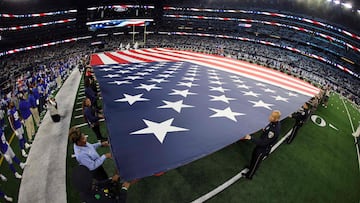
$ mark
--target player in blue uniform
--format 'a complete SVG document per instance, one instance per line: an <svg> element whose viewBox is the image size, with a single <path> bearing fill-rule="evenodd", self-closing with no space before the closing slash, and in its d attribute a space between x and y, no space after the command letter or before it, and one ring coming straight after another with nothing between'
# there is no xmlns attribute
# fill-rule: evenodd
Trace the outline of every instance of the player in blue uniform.
<svg viewBox="0 0 360 203"><path fill-rule="evenodd" d="M26 154L25 148L27 149L31 147L26 141L24 135L24 131L22 126L22 122L18 112L15 106L13 101L9 102L8 115L9 122L11 127L18 139L22 154L23 157L27 157L27 152Z"/></svg>
<svg viewBox="0 0 360 203"><path fill-rule="evenodd" d="M16 156L11 147L7 141L3 131L0 127L0 135L1 139L0 144L0 151L3 156L8 163L11 171L14 173L15 177L19 179L23 177L17 172L16 171L13 165L13 161L19 165L22 169L25 167L25 163L20 162L20 161Z"/></svg>

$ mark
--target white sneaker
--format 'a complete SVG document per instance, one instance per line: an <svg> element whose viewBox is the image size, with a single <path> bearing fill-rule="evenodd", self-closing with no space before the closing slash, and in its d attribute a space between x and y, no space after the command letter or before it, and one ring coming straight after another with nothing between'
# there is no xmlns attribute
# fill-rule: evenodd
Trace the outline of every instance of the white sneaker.
<svg viewBox="0 0 360 203"><path fill-rule="evenodd" d="M31 147L31 144L25 143L25 148L27 149Z"/></svg>
<svg viewBox="0 0 360 203"><path fill-rule="evenodd" d="M6 182L7 180L7 179L4 175L0 174L0 177L2 181Z"/></svg>
<svg viewBox="0 0 360 203"><path fill-rule="evenodd" d="M11 202L13 202L13 198L11 197L9 197L5 195L4 197L6 201Z"/></svg>
<svg viewBox="0 0 360 203"><path fill-rule="evenodd" d="M15 176L17 179L21 179L22 178L22 174L21 176L17 171L15 174Z"/></svg>
<svg viewBox="0 0 360 203"><path fill-rule="evenodd" d="M21 169L24 169L26 165L26 163L21 162L19 165Z"/></svg>
<svg viewBox="0 0 360 203"><path fill-rule="evenodd" d="M22 156L25 158L28 156L24 149L22 151Z"/></svg>

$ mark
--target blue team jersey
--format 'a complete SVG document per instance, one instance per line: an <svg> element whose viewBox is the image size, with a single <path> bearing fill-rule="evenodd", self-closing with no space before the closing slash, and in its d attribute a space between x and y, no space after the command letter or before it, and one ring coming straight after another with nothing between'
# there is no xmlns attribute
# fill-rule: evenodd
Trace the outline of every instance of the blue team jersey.
<svg viewBox="0 0 360 203"><path fill-rule="evenodd" d="M31 116L31 112L30 110L31 106L30 102L29 102L26 100L21 99L19 103L19 109L21 114L24 120L25 119L26 119L30 117Z"/></svg>
<svg viewBox="0 0 360 203"><path fill-rule="evenodd" d="M21 121L18 113L16 107L12 107L14 108L8 110L8 115L13 117L14 121L13 126L15 130L20 128L21 126Z"/></svg>
<svg viewBox="0 0 360 203"><path fill-rule="evenodd" d="M3 154L7 151L8 147L8 144L7 144L5 136L3 131L1 127L0 130L0 134L1 138L0 143L0 149Z"/></svg>

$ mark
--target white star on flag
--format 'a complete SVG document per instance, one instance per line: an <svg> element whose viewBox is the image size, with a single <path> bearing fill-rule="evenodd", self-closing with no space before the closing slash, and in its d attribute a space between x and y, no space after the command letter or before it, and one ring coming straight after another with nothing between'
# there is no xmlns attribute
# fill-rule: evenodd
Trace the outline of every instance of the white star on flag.
<svg viewBox="0 0 360 203"><path fill-rule="evenodd" d="M164 74L174 74L178 72L175 71L167 70L162 73Z"/></svg>
<svg viewBox="0 0 360 203"><path fill-rule="evenodd" d="M215 76L209 76L209 79L219 80L223 78L217 76L217 75Z"/></svg>
<svg viewBox="0 0 360 203"><path fill-rule="evenodd" d="M168 82L170 81L166 80L163 78L155 79L157 78L153 78L147 81L152 82L160 83L164 82Z"/></svg>
<svg viewBox="0 0 360 203"><path fill-rule="evenodd" d="M193 86L200 86L198 84L194 84L191 82L178 82L177 86L186 86L190 88Z"/></svg>
<svg viewBox="0 0 360 203"><path fill-rule="evenodd" d="M215 84L219 85L226 84L225 82L217 81L209 81L210 84Z"/></svg>
<svg viewBox="0 0 360 203"><path fill-rule="evenodd" d="M167 133L172 132L187 131L190 129L180 128L182 127L171 126L172 122L173 122L174 118L170 118L172 119L169 119L160 123L157 123L149 120L143 119L144 123L148 126L146 128L130 133L131 135L142 134L154 134L161 144L162 143L163 143Z"/></svg>
<svg viewBox="0 0 360 203"><path fill-rule="evenodd" d="M264 90L264 92L276 93L275 92L277 91L267 88L262 90Z"/></svg>
<svg viewBox="0 0 360 203"><path fill-rule="evenodd" d="M288 102L288 99L290 98L286 98L279 96L271 96L277 101L281 101Z"/></svg>
<svg viewBox="0 0 360 203"><path fill-rule="evenodd" d="M112 84L120 85L125 84L130 84L132 83L126 80L125 81L121 81L115 80L116 81L109 82L107 83Z"/></svg>
<svg viewBox="0 0 360 203"><path fill-rule="evenodd" d="M258 97L258 95L261 95L257 93L255 93L252 91L245 92L247 91L241 91L243 92L245 96L251 96Z"/></svg>
<svg viewBox="0 0 360 203"><path fill-rule="evenodd" d="M124 64L119 64L115 66L112 66L113 69L122 69L124 65L125 67L125 64Z"/></svg>
<svg viewBox="0 0 360 203"><path fill-rule="evenodd" d="M98 70L103 71L107 71L105 72L109 71L113 71L113 69L111 68L103 68Z"/></svg>
<svg viewBox="0 0 360 203"><path fill-rule="evenodd" d="M143 79L143 77L137 76L128 76L123 79L126 79L135 80L139 79Z"/></svg>
<svg viewBox="0 0 360 203"><path fill-rule="evenodd" d="M135 75L139 75L143 76L148 75L152 75L150 73L146 72L138 72L136 73L135 74Z"/></svg>
<svg viewBox="0 0 360 203"><path fill-rule="evenodd" d="M222 109L208 108L211 110L215 112L217 112L209 117L212 117L210 118L215 117L224 117L234 121L237 122L237 118L236 120L235 116L244 115L246 114L235 112L233 112L230 107L225 108L227 109L221 110Z"/></svg>
<svg viewBox="0 0 360 203"><path fill-rule="evenodd" d="M173 93L169 93L169 95L180 95L184 97L185 99L187 96L188 95L197 95L197 93L195 93L189 92L188 88L187 90L180 90L172 89Z"/></svg>
<svg viewBox="0 0 360 203"><path fill-rule="evenodd" d="M213 98L209 101L222 101L226 103L229 103L229 100L237 100L233 98L229 98L224 95L218 96L208 95Z"/></svg>
<svg viewBox="0 0 360 203"><path fill-rule="evenodd" d="M194 107L194 106L183 104L183 100L181 100L174 102L167 101L163 100L163 102L167 105L160 106L156 108L171 108L179 113L181 113L181 109L183 108L187 108Z"/></svg>
<svg viewBox="0 0 360 203"><path fill-rule="evenodd" d="M153 72L157 70L151 68L147 68L147 69L142 70L148 72Z"/></svg>
<svg viewBox="0 0 360 203"><path fill-rule="evenodd" d="M243 83L245 82L239 79L233 79L233 82L238 83Z"/></svg>
<svg viewBox="0 0 360 203"><path fill-rule="evenodd" d="M231 75L230 78L235 79L240 79L240 77L236 75Z"/></svg>
<svg viewBox="0 0 360 203"><path fill-rule="evenodd" d="M122 77L118 74L108 74L102 77L112 78L117 77Z"/></svg>
<svg viewBox="0 0 360 203"><path fill-rule="evenodd" d="M157 87L156 84L152 84L150 85L142 84L141 82L140 86L134 88L139 89L146 89L148 92L152 90L153 89L163 89L161 87Z"/></svg>
<svg viewBox="0 0 360 203"><path fill-rule="evenodd" d="M291 96L296 97L299 95L291 92L286 93L289 95L287 96Z"/></svg>
<svg viewBox="0 0 360 203"><path fill-rule="evenodd" d="M182 80L187 80L191 81L200 80L193 77L183 77Z"/></svg>
<svg viewBox="0 0 360 203"><path fill-rule="evenodd" d="M211 76L217 76L219 75L215 72L208 72L208 75Z"/></svg>
<svg viewBox="0 0 360 203"><path fill-rule="evenodd" d="M243 85L237 85L238 88L248 89L252 87L246 85L242 84Z"/></svg>
<svg viewBox="0 0 360 203"><path fill-rule="evenodd" d="M118 102L127 102L131 105L138 101L147 101L150 99L142 98L141 98L143 94L133 95L123 94L124 96L124 98L118 99L113 101Z"/></svg>
<svg viewBox="0 0 360 203"><path fill-rule="evenodd" d="M120 71L116 71L116 73L119 73L123 74L127 73L131 73L131 71L127 70L118 70Z"/></svg>
<svg viewBox="0 0 360 203"><path fill-rule="evenodd" d="M127 70L137 70L139 68L132 67L128 67Z"/></svg>
<svg viewBox="0 0 360 203"><path fill-rule="evenodd" d="M155 77L160 77L164 78L175 77L169 74L159 74Z"/></svg>
<svg viewBox="0 0 360 203"><path fill-rule="evenodd" d="M248 101L254 104L253 107L261 107L271 110L270 106L275 106L272 104L265 103L261 100L257 101L258 102L254 101Z"/></svg>
<svg viewBox="0 0 360 203"><path fill-rule="evenodd" d="M229 89L225 89L220 86L221 87L214 87L210 86L211 90L210 88L210 91L218 91L224 93L226 92L224 91L229 91Z"/></svg>
<svg viewBox="0 0 360 203"><path fill-rule="evenodd" d="M257 87L258 86L266 87L266 85L262 83L256 83Z"/></svg>

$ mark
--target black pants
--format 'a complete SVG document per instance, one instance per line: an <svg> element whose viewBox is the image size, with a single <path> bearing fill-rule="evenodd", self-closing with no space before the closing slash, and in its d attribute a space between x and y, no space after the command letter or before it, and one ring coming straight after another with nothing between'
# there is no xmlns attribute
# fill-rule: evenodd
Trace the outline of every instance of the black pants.
<svg viewBox="0 0 360 203"><path fill-rule="evenodd" d="M108 176L105 170L102 165L100 166L96 169L92 171L93 177L95 179L99 181L103 181L109 178L108 177Z"/></svg>
<svg viewBox="0 0 360 203"><path fill-rule="evenodd" d="M44 109L45 101L45 97L44 96L40 96L39 100L39 104L38 109L40 114Z"/></svg>
<svg viewBox="0 0 360 203"><path fill-rule="evenodd" d="M297 133L301 126L301 124L296 123L292 129L292 131L290 135L287 139L287 143L289 144L293 141L297 134Z"/></svg>
<svg viewBox="0 0 360 203"><path fill-rule="evenodd" d="M250 161L249 171L245 174L246 178L251 179L259 167L261 162L262 162L263 158L269 154L270 150L270 149L262 147L256 147L253 152L252 154L251 163Z"/></svg>
<svg viewBox="0 0 360 203"><path fill-rule="evenodd" d="M92 126L92 129L96 136L98 140L104 140L105 139L101 134L100 130L100 126L97 122L97 124L94 124L93 128Z"/></svg>

